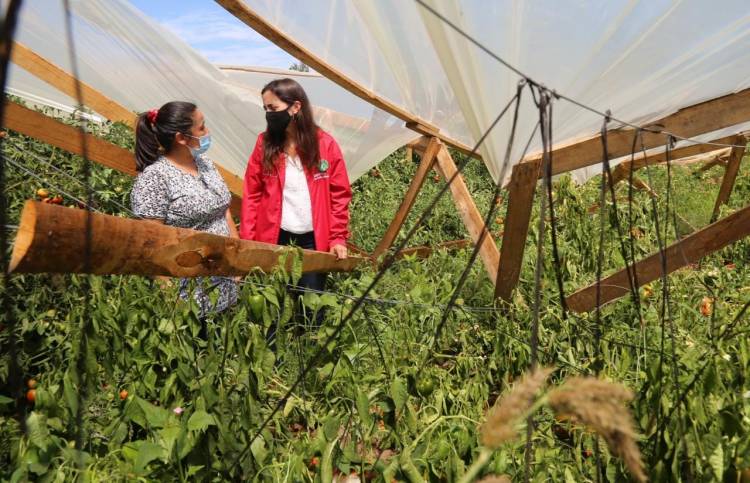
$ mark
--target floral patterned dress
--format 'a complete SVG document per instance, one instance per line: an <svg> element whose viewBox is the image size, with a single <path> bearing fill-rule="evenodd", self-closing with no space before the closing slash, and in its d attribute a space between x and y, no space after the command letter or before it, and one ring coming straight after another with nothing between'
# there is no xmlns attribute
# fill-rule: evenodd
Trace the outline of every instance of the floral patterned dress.
<svg viewBox="0 0 750 483"><path fill-rule="evenodd" d="M211 161L203 154L196 159L197 177L177 167L163 156L146 168L136 178L131 194L132 211L139 217L162 220L167 225L196 230L224 236L230 236L229 227L226 220L226 211L230 203L231 195L226 185ZM203 317L211 312L221 312L235 303L238 295L238 286L231 278L213 276L207 281L198 278L193 294ZM188 297L188 279L180 279L180 297L184 299ZM216 305L212 307L209 293L214 290L218 291ZM204 290L204 285L208 286L209 290Z"/></svg>

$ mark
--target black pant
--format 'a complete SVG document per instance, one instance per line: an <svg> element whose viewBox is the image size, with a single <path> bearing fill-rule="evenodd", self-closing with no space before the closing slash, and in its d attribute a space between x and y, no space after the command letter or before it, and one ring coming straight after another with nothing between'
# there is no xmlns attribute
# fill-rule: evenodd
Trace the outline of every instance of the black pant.
<svg viewBox="0 0 750 483"><path fill-rule="evenodd" d="M310 232L302 234L296 234L281 230L278 241L278 245L293 245L305 249L315 249L315 244L314 233ZM327 273L304 273L298 281L297 286L303 289L309 289L323 291L326 285ZM306 318L298 303L296 305L294 320L297 327L296 331L305 330L301 328L307 325L311 322L316 326L322 326L324 315L324 310L318 310L312 321ZM278 327L273 323L267 332L266 337L270 347L275 353L276 347L276 334ZM294 289L289 290L296 298L305 295L302 290Z"/></svg>
<svg viewBox="0 0 750 483"><path fill-rule="evenodd" d="M310 232L302 234L296 234L281 230L278 241L278 245L293 245L305 249L315 250L315 245L314 232ZM325 286L327 277L327 273L304 273L297 283L299 287L315 290L325 290Z"/></svg>

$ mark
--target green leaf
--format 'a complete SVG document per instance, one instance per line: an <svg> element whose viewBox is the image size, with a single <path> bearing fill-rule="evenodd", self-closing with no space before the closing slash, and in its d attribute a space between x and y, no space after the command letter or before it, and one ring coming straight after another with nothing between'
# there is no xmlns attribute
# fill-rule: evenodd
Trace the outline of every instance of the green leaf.
<svg viewBox="0 0 750 483"><path fill-rule="evenodd" d="M257 437L252 443L250 447L252 453L256 463L261 464L265 459L268 453L267 449L265 447L265 442L262 437Z"/></svg>
<svg viewBox="0 0 750 483"><path fill-rule="evenodd" d="M134 471L138 474L142 474L149 463L164 456L164 450L160 445L146 441L139 447L134 467Z"/></svg>
<svg viewBox="0 0 750 483"><path fill-rule="evenodd" d="M77 382L74 383L74 376L68 370L63 378L63 391L65 400L71 413L72 414L76 414L78 409L78 395Z"/></svg>
<svg viewBox="0 0 750 483"><path fill-rule="evenodd" d="M296 399L293 397L289 397L291 398L288 398L285 404L283 411L283 415L285 418L289 416L289 414L293 411L296 406Z"/></svg>
<svg viewBox="0 0 750 483"><path fill-rule="evenodd" d="M406 402L408 398L408 393L406 384L404 380L400 377L396 377L391 383L390 388L390 396L393 400L396 407L396 411L400 412Z"/></svg>
<svg viewBox="0 0 750 483"><path fill-rule="evenodd" d="M724 468L724 454L722 445L718 444L712 453L709 458L709 463L714 473L714 475L717 481L722 481Z"/></svg>
<svg viewBox="0 0 750 483"><path fill-rule="evenodd" d="M13 404L14 400L13 399L6 396L0 395L0 405L8 405Z"/></svg>
<svg viewBox="0 0 750 483"><path fill-rule="evenodd" d="M186 475L188 477L194 476L196 474L205 466L202 465L189 465L188 467L188 471Z"/></svg>
<svg viewBox="0 0 750 483"><path fill-rule="evenodd" d="M337 438L339 429L339 421L337 417L331 416L324 422L323 429L324 434L327 441L332 441Z"/></svg>
<svg viewBox="0 0 750 483"><path fill-rule="evenodd" d="M164 450L164 454L169 458L173 453L173 449L176 442L182 430L182 428L178 425L173 425L165 428L159 431L159 435L161 439L161 444Z"/></svg>
<svg viewBox="0 0 750 483"><path fill-rule="evenodd" d="M37 412L32 412L26 421L27 431L29 442L41 450L46 450L50 442L50 435L45 416Z"/></svg>
<svg viewBox="0 0 750 483"><path fill-rule="evenodd" d="M188 430L193 431L202 431L212 425L216 424L213 416L202 410L198 410L192 414L188 421L187 426Z"/></svg>
<svg viewBox="0 0 750 483"><path fill-rule="evenodd" d="M167 421L170 416L170 412L164 409L154 405L147 401L141 398L135 397L135 399L138 405L143 412L147 424L151 427L156 428L160 428L164 427Z"/></svg>
<svg viewBox="0 0 750 483"><path fill-rule="evenodd" d="M356 405L362 424L369 428L372 423L372 418L369 411L369 400L367 394L359 390L356 397Z"/></svg>

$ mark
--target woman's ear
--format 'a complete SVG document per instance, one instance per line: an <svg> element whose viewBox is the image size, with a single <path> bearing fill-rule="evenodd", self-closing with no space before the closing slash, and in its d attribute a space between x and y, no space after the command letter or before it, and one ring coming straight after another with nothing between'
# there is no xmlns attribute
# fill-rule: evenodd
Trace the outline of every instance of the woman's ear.
<svg viewBox="0 0 750 483"><path fill-rule="evenodd" d="M299 101L294 101L294 102L291 107L291 115L293 116L297 114L301 109L301 102Z"/></svg>
<svg viewBox="0 0 750 483"><path fill-rule="evenodd" d="M175 143L183 145L187 145L189 141L189 138L181 133L179 133L179 132L175 134Z"/></svg>

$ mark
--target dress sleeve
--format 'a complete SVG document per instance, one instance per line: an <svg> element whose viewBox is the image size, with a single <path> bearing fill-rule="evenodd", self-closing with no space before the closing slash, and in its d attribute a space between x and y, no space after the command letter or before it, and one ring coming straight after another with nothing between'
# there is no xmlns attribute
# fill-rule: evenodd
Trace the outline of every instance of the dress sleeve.
<svg viewBox="0 0 750 483"><path fill-rule="evenodd" d="M350 235L348 227L349 223L349 205L352 198L352 192L348 176L344 159L340 149L336 141L332 139L330 149L330 178L329 182L331 211L330 234L329 242L330 246L339 245L345 245L346 241Z"/></svg>
<svg viewBox="0 0 750 483"><path fill-rule="evenodd" d="M140 173L135 180L131 194L131 206L134 214L142 218L165 220L169 206L169 193L167 181L161 172L151 169Z"/></svg>

